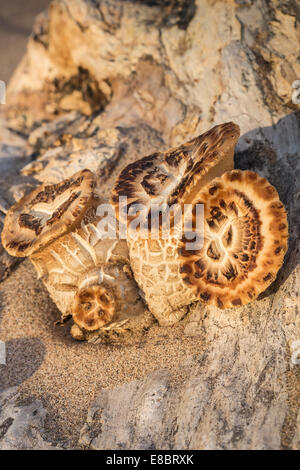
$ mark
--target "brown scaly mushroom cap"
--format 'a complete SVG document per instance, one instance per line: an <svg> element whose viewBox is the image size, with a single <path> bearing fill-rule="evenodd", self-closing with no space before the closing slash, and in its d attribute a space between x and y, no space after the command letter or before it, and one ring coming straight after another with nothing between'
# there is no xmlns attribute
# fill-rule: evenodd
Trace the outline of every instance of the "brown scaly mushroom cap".
<svg viewBox="0 0 300 470"><path fill-rule="evenodd" d="M5 249L13 256L22 257L28 256L37 251L72 229L82 218L92 203L93 193L95 182L93 173L88 170L82 170L60 183L51 185L43 184L24 197L10 208L6 216L2 236L2 242Z"/></svg>
<svg viewBox="0 0 300 470"><path fill-rule="evenodd" d="M120 174L112 193L112 201L118 211L119 197L124 195L128 198L126 210L127 214L132 204L142 204L148 208L155 204L164 204L189 203L202 186L207 183L204 176L212 170L216 169L216 175L211 175L209 179L213 178L233 168L233 158L234 148L240 134L239 128L236 124L229 122L215 127L185 144L167 151L153 154L128 165ZM223 165L222 171L218 166Z"/></svg>
<svg viewBox="0 0 300 470"><path fill-rule="evenodd" d="M243 305L253 300L275 280L278 271L282 264L287 250L288 230L287 215L276 190L267 180L250 171L235 170L224 174L221 178L216 178L201 191L195 204L204 204L204 244L201 250L193 252L187 250L185 239L179 249L182 275L185 283L191 287L201 301L214 305L220 308L229 308Z"/></svg>
<svg viewBox="0 0 300 470"><path fill-rule="evenodd" d="M103 286L97 286L88 287L77 292L72 307L72 315L76 324L88 331L95 331L107 324L113 319L116 309L114 297L110 291Z"/></svg>

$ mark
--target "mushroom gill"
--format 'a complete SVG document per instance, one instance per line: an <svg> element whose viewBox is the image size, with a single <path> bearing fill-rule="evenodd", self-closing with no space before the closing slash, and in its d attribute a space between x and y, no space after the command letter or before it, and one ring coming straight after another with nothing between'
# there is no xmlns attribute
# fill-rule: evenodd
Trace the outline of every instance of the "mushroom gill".
<svg viewBox="0 0 300 470"><path fill-rule="evenodd" d="M287 215L276 190L267 180L250 171L233 170L214 180L203 188L194 204L204 204L204 241L201 249L193 251L187 250L186 240L182 240L179 250L181 266L181 274L185 283L190 287L200 301L223 308L240 306L252 301L275 280L277 273L283 262L284 256L287 250L288 230Z"/></svg>

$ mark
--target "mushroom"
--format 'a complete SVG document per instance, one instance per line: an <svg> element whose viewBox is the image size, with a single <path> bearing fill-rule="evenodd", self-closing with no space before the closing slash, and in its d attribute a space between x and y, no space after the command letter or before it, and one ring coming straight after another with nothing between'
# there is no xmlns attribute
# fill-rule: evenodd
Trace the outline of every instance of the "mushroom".
<svg viewBox="0 0 300 470"><path fill-rule="evenodd" d="M128 198L127 213L132 204L141 204L149 208L154 204L166 204L170 206L175 203L190 203L205 184L214 178L234 168L234 163L233 159L235 146L240 134L239 126L230 122L213 127L207 132L176 148L172 148L165 152L159 152L143 158L125 167L117 179L112 195L112 200L118 211L120 195Z"/></svg>
<svg viewBox="0 0 300 470"><path fill-rule="evenodd" d="M117 216L120 222L124 221L123 214L127 216L127 240L129 248L130 262L135 278L144 295L149 308L161 325L172 325L186 314L188 305L193 301L198 299L197 295L184 280L180 272L181 263L178 249L180 240L173 217L170 233L165 237L152 237L149 230L153 220L153 208L161 207L163 212L174 204L182 205L192 203L201 189L213 179L234 168L234 148L239 136L239 128L236 124L229 122L215 127L185 144L167 151L153 154L129 165L119 175L112 193L112 202L116 208ZM136 215L132 215L131 211L135 206L141 204L145 207L144 216L145 224L135 233L130 232L130 226Z"/></svg>
<svg viewBox="0 0 300 470"><path fill-rule="evenodd" d="M49 185L43 184L17 202L8 212L6 216L4 229L2 233L2 239L3 245L10 254L19 257L29 256L53 242L58 237L63 235L79 223L91 205L93 200L93 192L95 185L94 175L87 169L77 173L72 177L58 184Z"/></svg>
<svg viewBox="0 0 300 470"><path fill-rule="evenodd" d="M264 178L251 171L233 170L215 179L203 188L194 204L204 204L204 243L200 250L193 252L186 249L186 241L182 240L179 251L180 255L180 272L185 283L197 297L200 301L222 308L237 307L251 302L275 280L278 271L282 265L288 244L288 225L286 212L275 188Z"/></svg>
<svg viewBox="0 0 300 470"><path fill-rule="evenodd" d="M43 184L27 195L9 209L5 219L2 240L3 245L10 254L21 257L29 256L40 278L46 286L52 298L62 313L62 321L71 315L78 326L72 329L76 338L84 337L84 333L79 333L79 329L88 332L104 328L116 327L129 317L137 315L145 311L135 282L130 274L129 257L126 241L113 237L105 238L99 233L98 224L104 216L97 216L97 207L105 201L97 194L95 178L90 170L83 170L60 183L51 185ZM128 305L132 306L128 312Z"/></svg>

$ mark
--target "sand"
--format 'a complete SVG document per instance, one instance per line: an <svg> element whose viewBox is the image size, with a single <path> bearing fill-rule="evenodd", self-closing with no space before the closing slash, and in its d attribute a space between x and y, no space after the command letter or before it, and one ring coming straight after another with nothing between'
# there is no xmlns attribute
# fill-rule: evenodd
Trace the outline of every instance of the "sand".
<svg viewBox="0 0 300 470"><path fill-rule="evenodd" d="M75 341L69 334L71 322L65 325L54 325L60 316L58 311L41 282L36 279L35 271L29 260L25 260L16 269L7 280L0 284L0 340L5 341L7 349L7 366L0 366L0 387L4 388L19 385L22 398L34 397L41 399L49 414L46 424L47 439L54 443L64 443L67 448L76 445L80 430L85 421L89 405L103 388L111 387L143 377L156 369L167 368L173 373L173 382L182 381L189 372L189 358L201 351L201 337L189 338L184 335L184 328L187 322L186 318L173 327L159 327L150 314L145 313L145 328L136 332L131 331L119 337L109 338L99 345Z"/></svg>

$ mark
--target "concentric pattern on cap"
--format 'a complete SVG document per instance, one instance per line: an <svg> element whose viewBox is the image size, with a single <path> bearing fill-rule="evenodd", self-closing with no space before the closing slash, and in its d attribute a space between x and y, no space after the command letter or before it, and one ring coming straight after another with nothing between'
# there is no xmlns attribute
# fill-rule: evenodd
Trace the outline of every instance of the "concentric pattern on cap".
<svg viewBox="0 0 300 470"><path fill-rule="evenodd" d="M288 230L287 216L284 208L274 187L269 184L267 180L250 171L244 171L234 170L223 175L204 187L195 203L204 204L204 244L201 250L193 252L187 250L186 243L184 239L179 250L181 266L180 271L185 283L190 286L200 300L209 304L213 304L220 308L227 308L244 305L253 300L275 280L277 273L283 262L284 256L287 250Z"/></svg>
<svg viewBox="0 0 300 470"><path fill-rule="evenodd" d="M130 216L130 207L134 204L142 204L149 210L152 205L172 204L184 202L189 193L207 172L225 157L229 152L233 154L234 147L239 137L239 127L235 124L231 122L216 126L207 132L185 144L167 151L153 154L145 157L127 166L121 173L117 181L112 194L112 202L119 210L119 197L124 196L128 197L127 204L123 209Z"/></svg>
<svg viewBox="0 0 300 470"><path fill-rule="evenodd" d="M23 257L30 255L62 235L71 230L76 222L80 221L90 206L92 200L95 183L93 173L88 170L83 170L60 183L51 185L43 184L27 195L10 208L6 216L4 227L2 234L2 243L5 248L11 255Z"/></svg>
<svg viewBox="0 0 300 470"><path fill-rule="evenodd" d="M102 327L111 321L115 313L115 303L113 295L110 291L103 286L96 285L79 290L76 295L72 307L72 315L74 320L80 327L90 331L94 331Z"/></svg>

